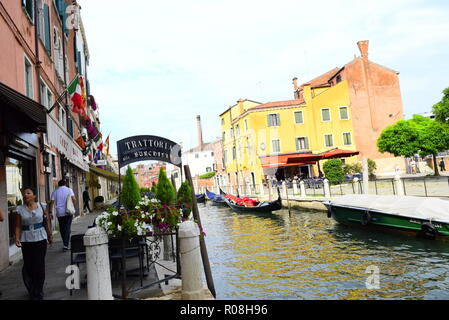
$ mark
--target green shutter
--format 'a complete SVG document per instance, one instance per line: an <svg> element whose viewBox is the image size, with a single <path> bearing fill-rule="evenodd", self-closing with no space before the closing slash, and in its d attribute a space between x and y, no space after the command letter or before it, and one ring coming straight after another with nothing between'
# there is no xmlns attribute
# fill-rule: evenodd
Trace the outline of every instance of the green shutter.
<svg viewBox="0 0 449 320"><path fill-rule="evenodd" d="M45 46L48 52L51 53L51 34L49 8L50 7L46 4L44 4L44 18Z"/></svg>

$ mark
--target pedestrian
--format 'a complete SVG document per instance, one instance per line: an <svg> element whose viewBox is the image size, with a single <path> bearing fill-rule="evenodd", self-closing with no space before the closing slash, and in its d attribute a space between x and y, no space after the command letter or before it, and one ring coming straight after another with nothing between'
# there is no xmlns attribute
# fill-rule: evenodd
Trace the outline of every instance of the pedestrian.
<svg viewBox="0 0 449 320"><path fill-rule="evenodd" d="M23 191L23 205L17 206L17 213L15 217L15 241L17 247L21 247L22 251L23 262L22 275L25 286L27 289L31 300L43 300L43 288L45 280L45 257L47 249L47 241L50 245L52 242L51 221L49 217L48 211L42 204L37 202L37 195L35 189L27 186Z"/></svg>
<svg viewBox="0 0 449 320"><path fill-rule="evenodd" d="M446 171L445 168L445 163L443 159L441 159L440 163L439 161L440 171Z"/></svg>
<svg viewBox="0 0 449 320"><path fill-rule="evenodd" d="M412 159L410 163L410 167L411 167L412 174L416 174L416 163L414 159Z"/></svg>
<svg viewBox="0 0 449 320"><path fill-rule="evenodd" d="M66 181L63 179L58 182L58 188L54 190L51 196L50 208L49 213L53 212L51 211L55 204L56 215L58 219L60 232L63 242L63 251L69 250L70 235L71 231L71 226L73 217L72 214L68 214L66 209L67 198L70 196L73 202L76 203L76 199L74 193L72 189L66 186Z"/></svg>
<svg viewBox="0 0 449 320"><path fill-rule="evenodd" d="M83 193L83 204L84 202L83 208L83 212L87 208L89 213L93 212L92 211L89 206L90 197L89 194L88 188L86 185L85 190Z"/></svg>

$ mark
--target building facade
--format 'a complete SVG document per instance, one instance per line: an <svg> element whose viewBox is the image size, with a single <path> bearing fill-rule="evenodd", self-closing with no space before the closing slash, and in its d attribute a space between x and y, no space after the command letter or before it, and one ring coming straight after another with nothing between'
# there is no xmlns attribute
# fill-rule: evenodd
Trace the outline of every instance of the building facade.
<svg viewBox="0 0 449 320"><path fill-rule="evenodd" d="M58 181L64 178L74 191L77 201L75 205L77 217L82 213L82 192L87 184L89 166L103 157L100 152L102 143L100 131L98 109L90 90L88 71L89 52L84 28L80 14L80 8L76 1L66 0L26 0L18 1L0 0L0 99L0 205L3 211L8 214L5 222L0 223L0 271L8 266L10 256L21 251L14 244L14 217L16 205L21 203L22 196L21 191L26 186L36 187L39 201L49 201L51 193L57 186ZM81 79L82 113L74 109L68 90L74 79ZM94 132L99 133L94 137L88 136Z"/></svg>
<svg viewBox="0 0 449 320"><path fill-rule="evenodd" d="M368 60L368 41L362 41L358 43L361 55L342 67L333 69L326 73L299 86L296 78L293 79L294 99L290 100L265 103L242 99L225 111L220 116L223 139L223 155L229 182L234 185L260 184L270 175L282 180L288 177L300 176L317 177L321 169L320 160L331 152L345 156L359 153L344 160L349 163L368 158L377 161L378 173L393 172L398 162L403 166L403 160L392 155L379 153L376 146L377 139L384 128L403 118L403 109L398 76L398 72L379 65Z"/></svg>

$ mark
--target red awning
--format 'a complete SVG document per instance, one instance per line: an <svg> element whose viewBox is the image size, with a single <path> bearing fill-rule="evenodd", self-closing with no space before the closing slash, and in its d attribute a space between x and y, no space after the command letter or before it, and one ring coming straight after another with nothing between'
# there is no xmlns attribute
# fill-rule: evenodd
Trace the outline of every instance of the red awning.
<svg viewBox="0 0 449 320"><path fill-rule="evenodd" d="M346 150L337 149L330 150L320 154L306 154L302 153L294 154L286 154L270 156L264 156L260 157L261 163L263 168L284 167L314 164L318 161L323 159L327 159L348 157L360 154L358 151Z"/></svg>
<svg viewBox="0 0 449 320"><path fill-rule="evenodd" d="M344 150L336 148L337 149L330 150L321 154L323 156L322 159L330 159L337 158L350 157L356 155L360 154L359 153L358 151L348 150Z"/></svg>

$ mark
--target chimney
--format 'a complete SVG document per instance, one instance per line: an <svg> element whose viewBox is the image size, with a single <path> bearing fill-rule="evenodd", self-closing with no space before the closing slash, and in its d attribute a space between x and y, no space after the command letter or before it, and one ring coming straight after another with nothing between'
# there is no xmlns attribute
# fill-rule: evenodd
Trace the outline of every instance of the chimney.
<svg viewBox="0 0 449 320"><path fill-rule="evenodd" d="M298 78L296 77L295 76L292 80L293 85L294 89L294 99L299 99L299 88L297 82Z"/></svg>
<svg viewBox="0 0 449 320"><path fill-rule="evenodd" d="M198 147L199 147L201 151L202 149L203 144L202 131L200 115L197 115L197 125L198 143Z"/></svg>
<svg viewBox="0 0 449 320"><path fill-rule="evenodd" d="M368 60L368 54L369 40L363 40L365 41L361 41L357 42L358 47L360 51L362 59L366 61Z"/></svg>

